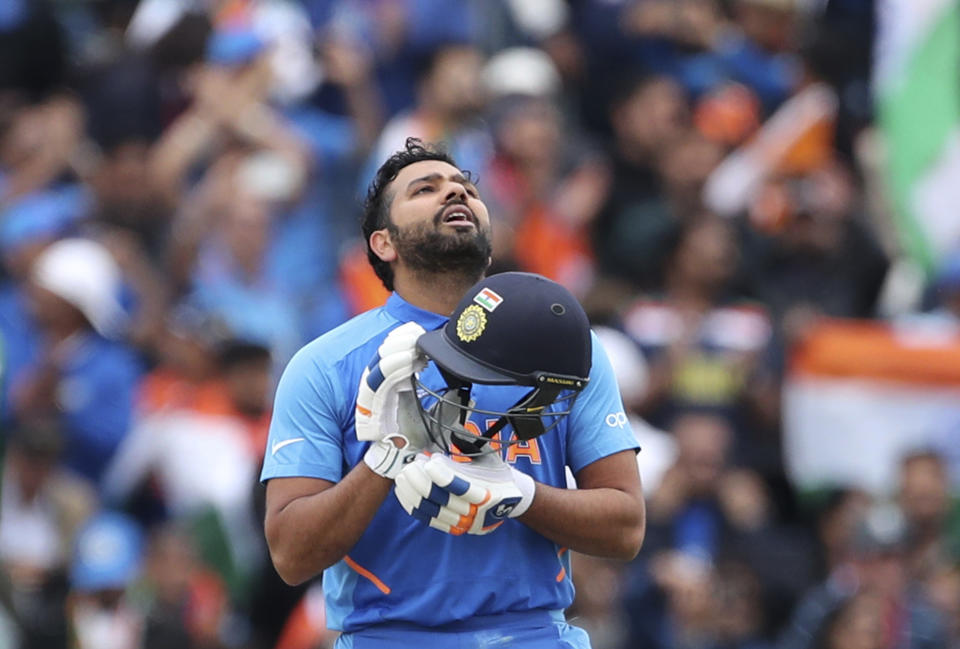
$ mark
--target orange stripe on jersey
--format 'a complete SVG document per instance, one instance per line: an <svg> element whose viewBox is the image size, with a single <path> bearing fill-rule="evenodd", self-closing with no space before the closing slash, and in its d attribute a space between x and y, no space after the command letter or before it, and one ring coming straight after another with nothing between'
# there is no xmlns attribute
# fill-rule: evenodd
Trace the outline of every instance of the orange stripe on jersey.
<svg viewBox="0 0 960 649"><path fill-rule="evenodd" d="M374 574L361 566L348 556L344 556L344 562L356 572L370 581L384 594L390 594L391 589L385 584Z"/></svg>
<svg viewBox="0 0 960 649"><path fill-rule="evenodd" d="M556 577L556 582L561 582L565 578L566 574L565 567L561 566L561 568ZM557 553L558 559L566 552L568 548L562 546Z"/></svg>

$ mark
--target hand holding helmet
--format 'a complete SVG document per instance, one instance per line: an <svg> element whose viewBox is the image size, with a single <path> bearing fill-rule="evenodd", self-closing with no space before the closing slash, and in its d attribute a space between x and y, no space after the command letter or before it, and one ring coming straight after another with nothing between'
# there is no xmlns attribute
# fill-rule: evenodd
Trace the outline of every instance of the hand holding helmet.
<svg viewBox="0 0 960 649"><path fill-rule="evenodd" d="M415 322L408 322L391 331L380 346L374 358L364 371L358 389L355 414L355 426L358 440L372 442L363 460L375 473L388 478L395 478L405 464L411 461L418 452L428 446L429 440L419 413L419 407L410 378L427 364L416 348L416 341L425 331Z"/></svg>
<svg viewBox="0 0 960 649"><path fill-rule="evenodd" d="M534 499L535 483L531 477L508 465L496 454L489 453L477 457L469 462L458 462L443 454L418 455L415 461L405 466L396 479L395 493L403 508L412 516L441 531L456 535L464 534L485 535L496 529L508 518L515 518L526 512Z"/></svg>

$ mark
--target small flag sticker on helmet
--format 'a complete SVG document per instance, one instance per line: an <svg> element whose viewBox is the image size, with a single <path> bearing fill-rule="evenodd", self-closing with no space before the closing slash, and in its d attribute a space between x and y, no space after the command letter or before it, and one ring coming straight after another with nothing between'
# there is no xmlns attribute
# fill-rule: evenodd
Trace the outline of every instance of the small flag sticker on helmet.
<svg viewBox="0 0 960 649"><path fill-rule="evenodd" d="M488 311L492 313L503 300L501 296L488 288L484 288L474 297L474 301Z"/></svg>

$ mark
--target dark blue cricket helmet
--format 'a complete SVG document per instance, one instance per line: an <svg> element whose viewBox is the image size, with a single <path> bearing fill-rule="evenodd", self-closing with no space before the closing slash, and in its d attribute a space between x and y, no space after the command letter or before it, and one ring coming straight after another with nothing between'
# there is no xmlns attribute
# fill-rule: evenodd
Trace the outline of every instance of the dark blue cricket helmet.
<svg viewBox="0 0 960 649"><path fill-rule="evenodd" d="M568 290L556 282L532 273L506 272L485 278L469 289L444 327L424 334L417 343L420 350L436 364L449 388L443 395L432 391L417 380L417 388L430 394L436 401L423 411L428 431L437 443L448 440L464 454L471 455L489 451L493 444L485 449L487 439L510 426L510 438L500 440L497 446L532 439L555 427L569 412L577 396L588 384L592 354L590 324L582 306ZM530 390L505 412L477 410L469 397L473 384L529 386ZM497 423L479 438L464 431L463 425L469 412L498 417Z"/></svg>

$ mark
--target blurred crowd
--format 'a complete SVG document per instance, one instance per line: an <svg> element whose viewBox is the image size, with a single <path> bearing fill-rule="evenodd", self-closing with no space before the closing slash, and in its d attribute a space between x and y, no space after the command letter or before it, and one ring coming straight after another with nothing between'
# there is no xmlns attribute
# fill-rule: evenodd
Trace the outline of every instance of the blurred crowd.
<svg viewBox="0 0 960 649"><path fill-rule="evenodd" d="M444 144L477 179L494 221L494 271L518 269L542 273L566 285L582 300L615 366L630 420L644 448L639 457L648 502L648 533L639 558L627 565L576 556L577 601L568 615L590 631L595 649L944 649L960 648L960 536L950 464L933 449L906 452L886 494L835 484L811 494L797 488L784 469L781 396L790 350L823 317L877 319L887 315L884 288L901 251L876 184L877 148L869 83L875 9L873 0L5 0L0 3L0 425L4 447L0 517L0 647L102 649L305 649L333 646L334 634L325 629L321 583L286 587L270 567L262 534L262 488L257 481L278 371L301 345L385 298L358 237L360 202L373 170L410 135ZM920 307L960 319L960 262L931 274Z"/></svg>

